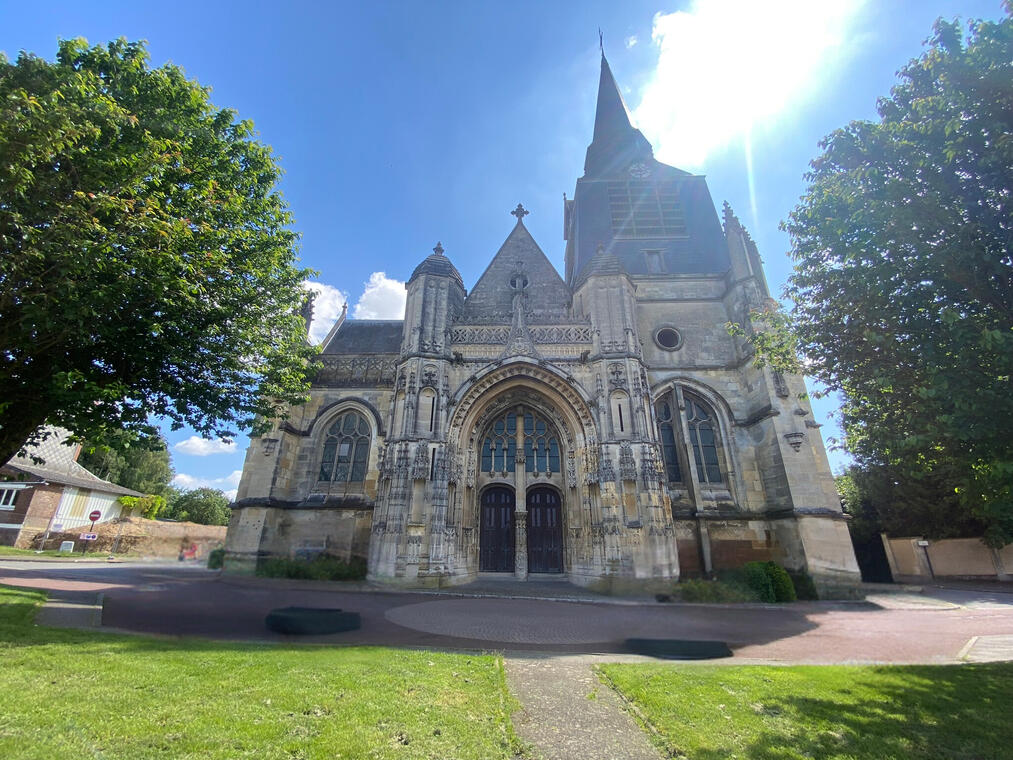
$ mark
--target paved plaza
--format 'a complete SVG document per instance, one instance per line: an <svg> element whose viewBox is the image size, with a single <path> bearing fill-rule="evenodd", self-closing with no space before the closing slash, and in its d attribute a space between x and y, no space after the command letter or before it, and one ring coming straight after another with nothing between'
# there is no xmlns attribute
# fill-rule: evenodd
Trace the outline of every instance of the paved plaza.
<svg viewBox="0 0 1013 760"><path fill-rule="evenodd" d="M199 636L219 639L377 645L556 654L625 654L628 638L714 639L727 642L736 655L725 662L806 663L949 663L963 661L972 651L986 657L1013 656L1013 594L1008 584L989 587L926 587L919 593L874 593L861 602L802 602L789 605L725 605L663 604L650 599L602 597L560 581L538 580L528 583L483 579L472 585L441 592L370 590L367 584L339 585L224 576L220 573L185 564L14 562L0 562L0 583L48 589L54 601L46 615L72 619L76 604L104 628L150 634ZM362 628L354 632L296 639L267 631L263 617L273 608L292 605L342 608L362 614Z"/></svg>

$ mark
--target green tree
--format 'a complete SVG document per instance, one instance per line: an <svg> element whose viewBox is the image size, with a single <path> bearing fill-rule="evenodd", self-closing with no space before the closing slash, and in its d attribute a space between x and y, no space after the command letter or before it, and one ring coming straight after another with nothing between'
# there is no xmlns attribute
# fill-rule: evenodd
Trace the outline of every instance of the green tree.
<svg viewBox="0 0 1013 760"><path fill-rule="evenodd" d="M0 446L0 462L5 462L28 441L38 440L43 422L67 427L93 443L104 443L119 428L151 435L153 414L209 435L224 438L305 398L308 360L315 351L304 341L301 282L308 272L297 268L291 216L275 188L281 172L268 147L254 139L253 124L209 103L209 92L172 65L150 68L144 44L119 41L93 48L80 39L60 42L55 63L23 52L13 64L0 55Z"/></svg>
<svg viewBox="0 0 1013 760"><path fill-rule="evenodd" d="M159 434L152 438L143 438L135 432L122 430L109 434L105 444L95 444L85 440L77 462L96 475L117 484L146 494L167 495L169 484L174 474L170 454L165 439Z"/></svg>
<svg viewBox="0 0 1013 760"><path fill-rule="evenodd" d="M998 22L971 21L966 40L956 22L937 21L925 53L899 71L900 82L878 103L879 122L855 122L828 135L807 176L808 190L784 226L791 235L795 269L785 293L794 303L784 330L784 315L770 315L768 331L751 336L760 352L786 367L783 358L797 347L805 357L804 370L844 396L843 419L847 446L869 477L895 484L894 495L936 489L919 503L934 502L934 524L945 522L955 503L983 526L988 543L1001 546L1013 539L1013 195L1013 19Z"/></svg>
<svg viewBox="0 0 1013 760"><path fill-rule="evenodd" d="M229 500L222 491L210 488L200 488L192 490L181 492L170 498L168 508L162 512L162 516L181 521L187 521L209 525L227 525L230 518Z"/></svg>
<svg viewBox="0 0 1013 760"><path fill-rule="evenodd" d="M141 497L121 496L118 500L127 513L150 519L155 519L159 514L163 512L166 506L166 498L160 495L150 494Z"/></svg>

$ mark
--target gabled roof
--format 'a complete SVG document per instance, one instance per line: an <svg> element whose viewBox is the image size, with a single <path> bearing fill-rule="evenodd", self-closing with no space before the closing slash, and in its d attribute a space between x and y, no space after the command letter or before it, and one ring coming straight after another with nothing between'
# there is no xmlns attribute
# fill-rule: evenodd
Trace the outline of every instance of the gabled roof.
<svg viewBox="0 0 1013 760"><path fill-rule="evenodd" d="M399 353L401 348L403 320L382 320L346 319L338 326L322 349L322 355L338 355L380 353Z"/></svg>
<svg viewBox="0 0 1013 760"><path fill-rule="evenodd" d="M566 312L570 291L554 267L519 218L513 229L471 291L464 303L463 313L468 319L495 318L510 314L512 310L513 291L510 285L511 278L519 271L523 271L528 280L528 285L525 290L527 297L527 311L532 313L532 320L536 322L540 314L560 314Z"/></svg>
<svg viewBox="0 0 1013 760"><path fill-rule="evenodd" d="M38 480L119 495L134 496L143 495L133 490L117 485L96 476L75 461L78 446L65 444L71 433L63 428L49 427L50 435L41 443L26 450L26 456L16 456L7 463L7 467ZM45 461L41 464L35 463L31 458L33 454Z"/></svg>

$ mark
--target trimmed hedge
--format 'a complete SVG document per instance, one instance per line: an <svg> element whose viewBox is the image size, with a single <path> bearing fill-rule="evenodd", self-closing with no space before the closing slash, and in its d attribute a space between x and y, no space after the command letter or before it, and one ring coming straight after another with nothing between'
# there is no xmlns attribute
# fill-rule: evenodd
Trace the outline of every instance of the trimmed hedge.
<svg viewBox="0 0 1013 760"><path fill-rule="evenodd" d="M745 582L753 592L758 602L773 603L777 601L769 572L766 563L760 562L748 562L741 568Z"/></svg>
<svg viewBox="0 0 1013 760"><path fill-rule="evenodd" d="M279 558L270 558L261 560L255 573L262 577L273 577L312 580L361 580L366 577L367 569L366 560L360 557L354 557L347 562L334 557L324 555L308 561Z"/></svg>
<svg viewBox="0 0 1013 760"><path fill-rule="evenodd" d="M785 569L773 561L768 561L765 565L766 572L770 580L776 602L793 602L797 600L796 591L791 578Z"/></svg>

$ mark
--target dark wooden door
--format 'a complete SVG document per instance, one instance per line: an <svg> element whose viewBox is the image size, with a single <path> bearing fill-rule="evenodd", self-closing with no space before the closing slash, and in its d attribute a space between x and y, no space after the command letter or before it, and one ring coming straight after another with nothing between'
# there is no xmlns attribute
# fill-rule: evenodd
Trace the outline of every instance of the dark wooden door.
<svg viewBox="0 0 1013 760"><path fill-rule="evenodd" d="M528 525L527 532L528 554L528 570L532 573L563 573L563 557L561 511L560 497L556 491L548 488L537 488L528 491L527 496Z"/></svg>
<svg viewBox="0 0 1013 760"><path fill-rule="evenodd" d="M481 498L480 557L480 572L513 572L515 568L515 546L516 536L514 523L515 505L514 493L510 488L496 486L484 491Z"/></svg>

